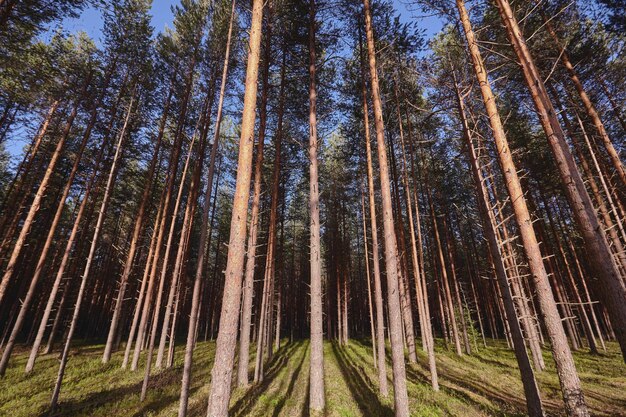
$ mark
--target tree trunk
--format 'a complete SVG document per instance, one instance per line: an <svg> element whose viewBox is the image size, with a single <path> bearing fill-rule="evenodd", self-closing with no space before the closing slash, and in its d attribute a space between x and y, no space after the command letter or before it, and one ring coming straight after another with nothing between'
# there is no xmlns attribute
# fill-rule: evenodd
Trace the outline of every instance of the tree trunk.
<svg viewBox="0 0 626 417"><path fill-rule="evenodd" d="M267 122L267 107L269 88L269 71L271 62L271 34L272 26L271 5L266 16L266 27L262 79L262 90L261 95L258 136L256 150L256 158L254 172L254 181L253 196L247 247L248 247L244 272L243 313L245 321L241 324L240 355L238 370L238 384L245 387L248 382L249 334L251 323L251 311L254 289L254 279L259 221L259 212L264 154L264 146ZM261 378L263 361L263 343L264 337L258 337L257 352L255 368L255 383ZM265 336L265 322L266 316L262 307L260 318L259 336ZM263 307L267 301L267 292L263 291ZM247 342L246 352L242 346ZM267 281L266 277L264 288ZM242 334L246 333L247 337Z"/></svg>
<svg viewBox="0 0 626 417"><path fill-rule="evenodd" d="M528 415L534 417L543 417L543 407L537 383L525 348L524 339L517 316L503 260L503 255L500 251L500 247L496 233L496 222L493 214L489 209L489 203L477 156L474 147L466 115L464 102L453 69L453 75L455 79L455 89L460 116L463 128L463 136L468 152L472 174L474 180L480 214L483 226L483 231L487 238L488 247L494 262L496 276L503 295L503 300L509 322L509 326L513 340L513 346L520 371L525 395Z"/></svg>
<svg viewBox="0 0 626 417"><path fill-rule="evenodd" d="M361 201L362 209L363 231L363 239L365 262L368 297L368 308L370 325L370 329L372 345L372 350L374 367L377 369L377 352L376 348L377 344L376 332L375 330L376 326L375 319L373 312L372 297L369 260L369 254L367 234L367 228L365 206L365 199L363 189Z"/></svg>
<svg viewBox="0 0 626 417"><path fill-rule="evenodd" d="M50 315L67 266L79 232L81 222L88 204L92 191L98 187L97 175L101 164L104 157L107 146L108 138L107 141L100 147L92 173L85 190L84 195L75 218L74 223L66 244L65 249L52 286L49 294L47 303L27 362L25 368L25 373L31 372L34 367L35 361L46 330L48 320ZM70 288L66 287L63 297L65 297ZM86 224L83 231L87 231ZM90 218L90 214L86 217Z"/></svg>
<svg viewBox="0 0 626 417"><path fill-rule="evenodd" d="M521 64L525 79L534 102L536 110L556 161L563 186L573 212L575 220L584 240L589 256L590 263L599 281L603 303L609 312L624 359L626 360L626 294L626 288L607 241L605 233L598 220L591 201L567 144L555 111L548 95L543 81L535 65L510 6L508 0L496 0L501 17L515 51ZM585 415L588 414L581 395L579 407L574 405L576 400L568 395L572 402L570 411L575 414L579 411Z"/></svg>
<svg viewBox="0 0 626 417"><path fill-rule="evenodd" d="M325 407L325 397L323 343L323 311L321 262L318 173L317 104L316 75L316 7L315 0L309 0L309 33L308 38L309 70L309 186L310 240L310 333L311 345L310 362L309 405L310 410L314 412L322 412Z"/></svg>
<svg viewBox="0 0 626 417"><path fill-rule="evenodd" d="M588 416L588 412L578 376L571 352L569 348L545 268L524 195L496 104L496 100L487 77L487 74L463 0L456 0L476 75L479 82L483 99L490 123L499 158L502 171L513 208L539 301L544 322L550 338L553 356L555 360L558 374L566 409L570 416Z"/></svg>
<svg viewBox="0 0 626 417"><path fill-rule="evenodd" d="M154 174L159 157L160 149L170 106L173 89L171 85L163 109L153 156L146 175L146 182L141 200L136 217L135 224L130 245L122 274L119 280L119 287L117 299L113 310L113 314L102 359L102 363L106 363L110 360L113 349L114 340L120 320L126 289L131 272L140 237L147 205L150 199Z"/></svg>
<svg viewBox="0 0 626 417"><path fill-rule="evenodd" d="M209 397L208 417L227 417L231 390L231 383L241 301L243 264L245 255L246 225L252 166L252 153L254 142L254 131L257 91L257 86L263 10L263 0L253 0L245 89L235 193L233 203L227 263L225 273L225 282L215 357L212 373L212 380Z"/></svg>
<svg viewBox="0 0 626 417"><path fill-rule="evenodd" d="M192 296L192 303L186 345L178 413L179 417L186 417L193 360L193 352L200 308L200 294L206 254L209 248L209 214L211 203L211 193L217 153L219 142L223 105L228 75L228 67L230 56L230 48L235 11L236 1L232 0L231 13L222 73L219 101L214 129L214 134L206 185L204 206L202 216L202 224L199 245L199 253L196 266Z"/></svg>
<svg viewBox="0 0 626 417"><path fill-rule="evenodd" d="M61 155L73 124L74 120L77 116L80 105L86 96L88 87L91 81L92 73L89 73L85 81L80 94L75 102L71 113L67 121L61 137L57 143L47 167L43 178L38 188L26 218L24 221L19 235L12 251L4 273L0 282L0 304L2 304L9 282L12 276L18 259L25 245L27 236L34 222L34 218L40 207L53 174L57 163Z"/></svg>
<svg viewBox="0 0 626 417"><path fill-rule="evenodd" d="M626 187L626 172L618 154L614 146L594 105L586 92L582 83L570 59L565 46L562 45L559 38L550 21L546 16L542 16L545 22L548 31L552 39L559 50L561 62L566 69L575 88L578 93L587 113L594 125L610 158L612 164L621 182L622 186Z"/></svg>
<svg viewBox="0 0 626 417"><path fill-rule="evenodd" d="M376 64L375 46L369 0L364 0L365 26L369 59L369 63L377 142L383 211L383 221L385 240L385 255L386 263L390 333L392 356L395 411L395 417L409 417L408 398L406 383L406 374L402 341L402 323L399 294L398 267L398 258L392 208L392 204L387 155L385 143L383 113Z"/></svg>
<svg viewBox="0 0 626 417"><path fill-rule="evenodd" d="M374 296L376 312L376 321L377 363L379 388L380 394L384 397L388 397L388 388L386 366L384 319L384 310L382 290L382 285L380 275L380 265L377 222L375 200L375 195L373 167L369 121L369 113L367 96L365 59L361 55L361 84L363 108L365 144L365 148L367 167L368 190L370 219L370 227L372 235L372 257L374 281ZM361 26L359 22L359 31Z"/></svg>
<svg viewBox="0 0 626 417"><path fill-rule="evenodd" d="M68 358L72 338L76 327L85 289L94 257L100 234L113 188L123 147L127 136L126 130L133 112L133 107L136 99L137 87L135 86L129 104L124 124L119 134L119 137L107 180L105 190L98 217L94 231L87 261L82 274L81 283L65 343L61 357L61 361L57 377L50 404L51 414L55 411Z"/></svg>

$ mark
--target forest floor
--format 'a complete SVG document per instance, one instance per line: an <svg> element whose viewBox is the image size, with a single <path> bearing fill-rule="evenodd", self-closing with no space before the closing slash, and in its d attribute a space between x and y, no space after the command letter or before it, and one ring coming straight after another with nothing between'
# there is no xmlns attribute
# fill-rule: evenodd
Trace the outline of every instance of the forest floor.
<svg viewBox="0 0 626 417"><path fill-rule="evenodd" d="M488 340L488 348L481 347L470 356L459 357L437 345L437 365L441 390L434 393L430 387L425 354L420 351L417 364L406 364L411 416L524 416L524 403L522 387L513 352L501 341ZM184 347L177 345L175 367L158 372L153 371L146 400L139 402L144 370L133 372L120 369L123 353L116 353L109 364L101 364L102 345L74 347L66 372L57 415L65 417L76 416L175 416L177 412ZM373 366L371 346L368 341L351 340L346 347L330 342L325 342L325 372L327 417L393 416L393 397L384 400L377 395L377 373ZM230 416L308 416L308 340L283 344L266 366L264 381L245 389L234 389L230 409ZM20 351L15 357L5 377L0 382L0 416L29 417L45 416L58 368L58 353L39 357L34 373L29 376L23 374L27 351ZM587 400L594 416L626 416L626 368L616 344L610 343L607 352L595 357L583 351L575 353L577 366ZM205 416L209 376L214 353L214 342L198 343L194 357L194 368L188 416ZM548 369L538 375L542 396L549 415L563 415L559 386L549 352L544 353ZM389 379L392 370L388 365Z"/></svg>

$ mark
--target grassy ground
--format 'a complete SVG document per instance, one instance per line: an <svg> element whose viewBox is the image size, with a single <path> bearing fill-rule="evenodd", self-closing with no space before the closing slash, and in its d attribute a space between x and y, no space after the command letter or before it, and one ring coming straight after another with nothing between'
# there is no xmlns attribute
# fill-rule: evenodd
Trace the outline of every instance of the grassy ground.
<svg viewBox="0 0 626 417"><path fill-rule="evenodd" d="M490 347L460 358L438 345L437 363L442 389L436 393L430 389L425 356L420 352L417 364L407 364L407 378L412 416L523 416L524 400L513 353L501 342L489 341ZM99 362L103 346L84 346L74 349L67 370L61 394L58 416L176 416L184 347L177 347L175 367L152 375L147 398L143 403L138 400L144 372L121 371L121 353L116 354L108 365ZM326 415L330 417L393 416L392 396L384 400L377 395L377 375L373 365L371 346L367 341L352 341L344 348L328 341L325 345ZM267 366L264 381L245 389L235 389L231 401L230 416L308 416L308 341L298 341L290 344L285 343ZM27 377L23 374L26 352L17 354L5 378L0 381L0 416L27 417L47 415L47 407L58 368L57 355L47 355L40 358L33 374ZM594 356L582 352L576 353L577 365L587 400L595 416L626 416L626 367L621 359L617 345L611 343L606 354ZM214 351L214 343L199 343L194 356L195 362L189 407L191 416L205 416L208 393L208 382ZM545 358L549 368L538 376L545 405L550 415L563 415L559 387L549 354L545 352Z"/></svg>

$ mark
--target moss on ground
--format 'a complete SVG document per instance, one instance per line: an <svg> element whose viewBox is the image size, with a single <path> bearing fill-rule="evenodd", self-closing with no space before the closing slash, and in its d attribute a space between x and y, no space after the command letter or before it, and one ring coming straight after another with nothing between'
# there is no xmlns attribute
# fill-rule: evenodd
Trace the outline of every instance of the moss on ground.
<svg viewBox="0 0 626 417"><path fill-rule="evenodd" d="M412 416L524 416L524 401L522 387L513 352L501 341L487 341L490 346L461 357L439 345L436 351L441 390L434 393L430 387L426 356L420 350L417 364L407 364L407 379ZM109 364L103 365L100 360L103 347L99 344L74 348L66 372L57 415L65 417L80 416L173 416L177 411L184 347L177 346L174 367L166 370L152 372L147 399L140 403L139 398L143 377L143 367L135 372L120 369L123 353L116 353ZM393 416L393 392L386 399L378 396L378 381L369 341L353 340L346 346L325 342L326 417ZM297 341L283 344L266 366L265 379L246 388L234 388L231 401L230 416L308 416L309 341ZM27 351L17 353L0 385L0 416L30 417L47 415L47 409L58 366L58 353L40 357L33 373L26 377L23 372ZM575 353L577 365L587 400L595 416L626 416L626 369L616 344L610 343L608 352L595 357L583 351ZM205 416L208 393L208 383L214 351L213 342L198 343L194 358L194 368L189 406L189 416ZM545 405L550 415L563 415L559 386L549 352L544 353L548 370L537 375ZM254 355L249 372L253 373ZM391 379L391 366L387 375Z"/></svg>

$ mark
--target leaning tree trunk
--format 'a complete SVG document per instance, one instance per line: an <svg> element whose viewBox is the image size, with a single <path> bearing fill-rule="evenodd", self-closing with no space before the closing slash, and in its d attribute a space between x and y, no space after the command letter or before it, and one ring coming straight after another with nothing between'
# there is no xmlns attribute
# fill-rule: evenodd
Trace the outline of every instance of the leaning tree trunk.
<svg viewBox="0 0 626 417"><path fill-rule="evenodd" d="M309 409L315 412L321 412L325 409L323 340L323 309L321 267L320 227L319 210L318 168L317 109L316 68L316 23L315 19L316 11L315 0L309 0L309 35L308 40L309 66L309 192L310 232L310 327L311 350L310 358Z"/></svg>
<svg viewBox="0 0 626 417"><path fill-rule="evenodd" d="M81 92L74 105L71 113L67 121L61 137L57 143L47 167L43 178L38 188L26 218L23 223L21 230L10 256L4 273L0 282L0 304L2 304L4 296L18 259L22 251L26 244L26 239L34 222L35 217L40 207L53 174L57 163L61 155L71 130L74 121L78 113L79 107L81 103L85 98L87 93L87 89L91 81L92 73L89 74L85 81Z"/></svg>
<svg viewBox="0 0 626 417"><path fill-rule="evenodd" d="M376 132L383 211L383 224L385 239L385 253L387 276L387 284L389 319L389 331L391 342L393 375L395 410L395 417L409 417L409 409L402 336L402 323L399 294L398 265L398 257L394 225L388 162L384 134L383 111L379 88L378 74L376 64L376 55L369 0L364 0L365 26L369 60L369 65Z"/></svg>
<svg viewBox="0 0 626 417"><path fill-rule="evenodd" d="M36 288L44 268L49 250L52 246L55 234L63 213L66 201L68 197L76 175L79 169L82 156L89 140L95 122L96 110L99 106L95 105L92 112L92 116L87 128L84 133L77 153L74 158L74 162L67 180L63 189L52 221L48 229L48 233L41 252L38 259L27 293L22 302L19 313L12 330L4 350L0 364L0 375L4 375L13 347L21 329L36 291ZM119 93L121 94L123 90L123 86Z"/></svg>
<svg viewBox="0 0 626 417"><path fill-rule="evenodd" d="M180 208L184 183L190 163L194 145L197 134L194 133L190 142L189 147L182 174L179 188L173 208L171 216L171 221L160 275L159 286L157 290L153 313L146 358L146 366L144 370L144 376L140 398L141 402L145 399L152 365L152 359L158 326L166 276L170 250L171 250L176 220ZM149 315L150 301L148 297L144 305L145 318ZM156 277L156 270L157 264L155 260L152 265L151 276L151 280ZM135 350L135 354L138 362L140 347L140 343L136 343ZM163 233L166 219L162 217L160 228ZM136 369L137 363L133 357L133 363L131 369ZM138 337L138 341L143 339L143 337ZM148 329L144 325L144 331ZM151 293L149 284L149 295ZM167 197L164 203L167 204ZM173 172L170 172L173 178ZM142 315L142 322L144 318Z"/></svg>
<svg viewBox="0 0 626 417"><path fill-rule="evenodd" d="M590 197L585 187L570 150L543 81L529 51L508 0L495 0L511 43L518 57L539 118L556 161L562 183L577 225L583 237L591 266L600 283L598 287L603 303L609 313L625 362L626 360L626 301L626 287L616 262L612 255L605 233L597 217ZM575 409L570 410L575 413Z"/></svg>
<svg viewBox="0 0 626 417"><path fill-rule="evenodd" d="M102 362L106 364L110 360L121 315L126 289L131 272L136 252L137 252L141 231L143 226L146 209L151 193L154 174L158 160L162 141L173 92L173 88L170 86L162 113L159 129L153 154L146 176L146 182L139 208L137 213L131 241L123 271L119 281L119 287L117 299L115 304L103 355Z"/></svg>
<svg viewBox="0 0 626 417"><path fill-rule="evenodd" d="M490 123L498 154L500 164L512 205L540 305L544 323L548 332L566 409L571 416L588 416L588 412L573 358L570 350L545 267L524 194L521 185L496 104L496 99L489 82L483 60L463 0L456 0L476 76L479 82L483 99Z"/></svg>
<svg viewBox="0 0 626 417"><path fill-rule="evenodd" d="M209 216L213 178L219 141L223 105L228 74L228 70L233 23L235 16L236 1L232 0L232 4L221 82L220 93L214 130L214 134L207 177L204 206L202 216L202 223L199 244L199 253L196 266L192 296L192 303L186 345L178 413L178 417L184 417L187 412L193 357L193 352L200 308L200 294L206 254L209 248L207 244L209 237Z"/></svg>
<svg viewBox="0 0 626 417"><path fill-rule="evenodd" d="M244 100L241 128L237 175L233 204L224 288L215 357L212 373L212 380L209 396L208 417L227 417L231 392L231 383L241 301L243 264L245 256L246 224L250 191L255 118L258 85L257 87L263 12L263 0L253 0Z"/></svg>
<svg viewBox="0 0 626 417"><path fill-rule="evenodd" d="M576 89L588 115L597 131L608 154L612 164L620 180L623 187L626 187L626 172L618 154L593 103L585 90L576 70L570 59L565 46L563 46L550 20L543 16L548 31L552 39L558 47L560 51L560 58L563 65L566 69Z"/></svg>
<svg viewBox="0 0 626 417"><path fill-rule="evenodd" d="M91 176L88 181L83 197L75 218L72 228L65 246L64 252L52 285L48 295L48 299L31 351L25 367L25 374L31 372L34 366L47 327L47 323L50 315L67 266L79 233L80 225L89 201L91 193L98 187L98 174L102 160L105 156L105 150L108 144L108 137L101 146L97 156ZM69 288L65 288L63 298L65 298ZM87 230L87 224L83 229ZM89 214L86 218L90 218Z"/></svg>
<svg viewBox="0 0 626 417"><path fill-rule="evenodd" d="M472 140L469 124L466 117L464 101L456 80L456 76L453 69L453 75L455 79L455 89L459 113L463 129L463 136L468 152L471 170L477 195L478 204L484 232L487 238L488 247L495 267L496 277L502 293L504 306L506 310L513 342L513 346L523 384L528 415L534 417L543 417L544 415L539 389L526 349L522 332L516 311L503 259L504 257L501 251L496 233L496 220L493 214L489 209L489 202L478 160Z"/></svg>
<svg viewBox="0 0 626 417"><path fill-rule="evenodd" d="M129 104L124 124L119 134L119 138L107 180L105 190L98 217L94 231L90 248L85 267L82 274L81 283L65 343L61 356L61 360L57 377L50 404L51 414L55 411L68 359L71 342L76 326L86 286L98 243L99 237L103 224L118 169L118 165L127 133L126 132L131 117L133 112L133 107L137 90L135 85Z"/></svg>

